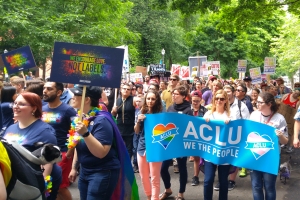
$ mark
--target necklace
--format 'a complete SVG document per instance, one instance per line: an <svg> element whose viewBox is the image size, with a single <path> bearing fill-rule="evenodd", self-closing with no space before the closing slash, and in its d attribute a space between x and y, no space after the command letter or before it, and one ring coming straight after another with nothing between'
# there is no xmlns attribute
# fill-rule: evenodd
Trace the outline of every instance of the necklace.
<svg viewBox="0 0 300 200"><path fill-rule="evenodd" d="M73 119L71 123L71 127L69 131L67 142L66 144L69 150L70 149L75 148L79 141L83 139L82 136L75 131L75 127L78 121L80 121L79 117L80 115L80 111L78 111L77 115ZM95 119L100 113L102 110L102 106L100 105L97 107L92 107L90 111L86 114L82 115L84 116L82 120L82 121L86 127L88 127L90 122L91 121Z"/></svg>

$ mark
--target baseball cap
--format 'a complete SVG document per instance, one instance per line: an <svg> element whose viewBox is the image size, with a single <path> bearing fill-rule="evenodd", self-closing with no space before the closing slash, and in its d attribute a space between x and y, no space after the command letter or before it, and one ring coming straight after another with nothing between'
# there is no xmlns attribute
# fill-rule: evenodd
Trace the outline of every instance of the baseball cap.
<svg viewBox="0 0 300 200"><path fill-rule="evenodd" d="M211 75L210 77L209 75L209 80L213 81L218 79L215 77L215 76Z"/></svg>
<svg viewBox="0 0 300 200"><path fill-rule="evenodd" d="M87 86L86 88L86 92L85 96L88 97L93 98L91 99L99 100L101 98L102 90L101 91L100 87L94 86ZM71 92L73 92L75 96L82 96L83 90L83 86L78 86L77 84L74 88L70 88Z"/></svg>
<svg viewBox="0 0 300 200"><path fill-rule="evenodd" d="M246 81L252 81L252 78L248 76L246 76L246 78L245 76L243 80Z"/></svg>
<svg viewBox="0 0 300 200"><path fill-rule="evenodd" d="M191 95L193 97L198 97L202 98L202 94L201 91L196 90L192 92Z"/></svg>

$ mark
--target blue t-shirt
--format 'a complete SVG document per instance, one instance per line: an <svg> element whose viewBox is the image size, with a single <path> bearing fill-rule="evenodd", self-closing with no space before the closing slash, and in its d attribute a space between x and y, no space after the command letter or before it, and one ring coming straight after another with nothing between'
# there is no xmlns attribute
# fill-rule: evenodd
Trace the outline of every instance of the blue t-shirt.
<svg viewBox="0 0 300 200"><path fill-rule="evenodd" d="M37 148L34 144L38 142L48 143L55 144L56 146L57 143L54 130L51 126L39 119L27 127L23 129L19 128L19 123L14 124L8 127L5 132L4 137L5 139L10 140L14 140L18 141L21 145L31 152L35 151ZM61 171L60 167L55 164L54 163L53 168L51 174L53 180L57 180L61 175Z"/></svg>
<svg viewBox="0 0 300 200"><path fill-rule="evenodd" d="M103 116L98 116L93 120L91 121L88 127L89 132L103 145L112 145L108 153L105 157L101 159L93 155L89 150L84 140L80 140L76 147L77 152L78 160L84 173L91 173L98 172L103 170L116 169L120 169L120 163L117 154L116 150L113 144L114 137L113 128L109 121Z"/></svg>
<svg viewBox="0 0 300 200"><path fill-rule="evenodd" d="M62 152L66 152L67 148L66 144L68 136L68 132L70 128L71 120L72 117L76 116L76 111L70 106L69 105L62 102L62 104L56 108L49 108L48 104L43 106L42 109L43 111L42 120L50 125L54 128L56 133L57 143L60 148Z"/></svg>
<svg viewBox="0 0 300 200"><path fill-rule="evenodd" d="M5 102L1 103L2 119L2 126L3 128L8 127L14 123L13 116L14 118L13 110L11 104L11 102Z"/></svg>

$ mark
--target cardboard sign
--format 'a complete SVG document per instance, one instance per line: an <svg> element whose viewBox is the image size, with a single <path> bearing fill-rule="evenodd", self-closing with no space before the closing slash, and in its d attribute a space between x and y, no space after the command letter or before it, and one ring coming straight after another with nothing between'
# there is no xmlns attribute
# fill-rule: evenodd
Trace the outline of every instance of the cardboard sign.
<svg viewBox="0 0 300 200"><path fill-rule="evenodd" d="M252 68L249 70L250 74L250 76L252 79L252 84L254 84L261 83L262 81L261 75L261 71L259 67L257 68Z"/></svg>
<svg viewBox="0 0 300 200"><path fill-rule="evenodd" d="M119 88L120 86L122 69L123 65L124 49L106 47L89 45L69 43L59 42L55 42L54 49L52 67L50 79L51 81L58 82L71 83L85 85L98 86L115 88Z"/></svg>
<svg viewBox="0 0 300 200"><path fill-rule="evenodd" d="M171 70L171 74L177 74L179 77L180 73L180 67L182 67L178 64L172 64Z"/></svg>
<svg viewBox="0 0 300 200"><path fill-rule="evenodd" d="M150 64L148 68L149 70L148 69L148 74L151 76L157 75L161 76L165 76L164 75L166 71L166 69L165 64L161 65L162 64Z"/></svg>
<svg viewBox="0 0 300 200"><path fill-rule="evenodd" d="M137 83L138 82L143 83L143 77L142 73L131 73L130 76L130 81Z"/></svg>
<svg viewBox="0 0 300 200"><path fill-rule="evenodd" d="M189 57L189 61L190 75L191 73L193 77L194 76L193 71L193 67L197 66L199 68L204 64L202 63L207 61L207 56L196 56L194 57ZM197 68L197 75L195 76L202 76Z"/></svg>
<svg viewBox="0 0 300 200"><path fill-rule="evenodd" d="M4 65L6 68L8 73L10 74L25 70L31 68L36 67L36 64L32 54L32 52L29 46L25 46L25 47L20 48L3 54L1 55Z"/></svg>
<svg viewBox="0 0 300 200"><path fill-rule="evenodd" d="M265 57L264 64L264 74L274 74L275 72L276 62L276 58L274 57Z"/></svg>
<svg viewBox="0 0 300 200"><path fill-rule="evenodd" d="M137 73L142 73L143 76L146 76L147 74L147 67L140 66L136 66L135 71Z"/></svg>
<svg viewBox="0 0 300 200"><path fill-rule="evenodd" d="M236 70L240 73L245 73L246 72L247 64L247 60L238 60L238 70Z"/></svg>
<svg viewBox="0 0 300 200"><path fill-rule="evenodd" d="M189 67L185 66L182 66L180 72L180 76L182 80L188 80L190 78L190 74Z"/></svg>
<svg viewBox="0 0 300 200"><path fill-rule="evenodd" d="M0 55L0 70L4 70L4 66L5 67L2 59L2 55Z"/></svg>

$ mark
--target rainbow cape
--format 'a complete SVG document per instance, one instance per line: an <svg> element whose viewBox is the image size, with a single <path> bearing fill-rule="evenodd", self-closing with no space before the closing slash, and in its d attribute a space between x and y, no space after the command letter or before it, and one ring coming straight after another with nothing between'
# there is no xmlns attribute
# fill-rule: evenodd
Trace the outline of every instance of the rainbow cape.
<svg viewBox="0 0 300 200"><path fill-rule="evenodd" d="M119 179L118 183L111 199L112 200L139 200L139 197L138 188L133 170L130 158L121 136L118 128L111 114L107 112L103 111L102 111L98 114L105 116L108 120L112 126L114 131L114 144L113 144L117 149L118 157L121 165Z"/></svg>

